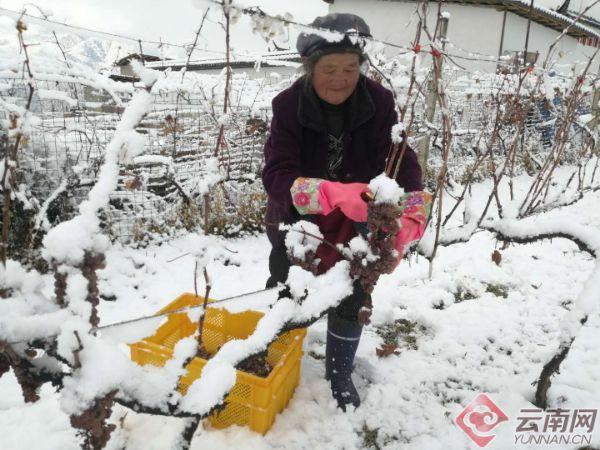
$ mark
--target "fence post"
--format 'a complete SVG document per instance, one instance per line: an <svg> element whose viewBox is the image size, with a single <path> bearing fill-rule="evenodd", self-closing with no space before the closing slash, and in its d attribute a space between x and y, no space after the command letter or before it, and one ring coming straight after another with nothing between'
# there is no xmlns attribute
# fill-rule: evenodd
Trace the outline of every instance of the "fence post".
<svg viewBox="0 0 600 450"><path fill-rule="evenodd" d="M594 129L598 125L600 112L600 88L596 87L595 86L594 90L591 107L592 118L590 122L587 124L590 129Z"/></svg>
<svg viewBox="0 0 600 450"><path fill-rule="evenodd" d="M432 124L435 114L440 80L432 63L431 76L428 85L428 93L426 101L425 118L428 124ZM421 139L418 144L418 156L420 165L424 174L426 172L429 153L430 141L431 141L429 131ZM447 32L449 21L449 15L442 12L438 18L438 30L443 50L445 47L445 43L447 39ZM439 73L441 77L442 59L440 57L440 69Z"/></svg>
<svg viewBox="0 0 600 450"><path fill-rule="evenodd" d="M206 235L210 234L210 193L208 192L203 195L203 206L204 212L203 210L204 220L204 231Z"/></svg>

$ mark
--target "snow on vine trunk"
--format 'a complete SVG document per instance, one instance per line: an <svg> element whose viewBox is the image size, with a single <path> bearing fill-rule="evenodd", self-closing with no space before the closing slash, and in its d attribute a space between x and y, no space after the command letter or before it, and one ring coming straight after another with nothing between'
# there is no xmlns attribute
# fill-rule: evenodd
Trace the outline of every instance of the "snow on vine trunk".
<svg viewBox="0 0 600 450"><path fill-rule="evenodd" d="M352 281L349 275L349 265L347 261L340 261L326 273L318 277L297 266L291 266L288 280L293 297L308 294L301 304L289 298L280 299L259 321L254 332L245 340L231 340L224 344L221 348L206 364L199 379L195 380L181 401L180 408L184 411L192 412L202 415L208 414L215 406L219 404L235 384L236 378L235 365L249 356L264 350L276 338L283 327L290 322L301 323L321 316L323 312L339 304L341 300L352 292Z"/></svg>
<svg viewBox="0 0 600 450"><path fill-rule="evenodd" d="M68 221L58 225L48 232L43 241L43 256L48 260L58 261L72 265L77 265L81 263L86 250L103 251L108 247L109 242L107 237L100 233L100 220L97 213L108 204L110 195L117 188L119 169L119 164L131 162L133 158L143 152L144 146L144 136L136 132L135 128L143 117L151 108L153 101L153 96L151 92L152 81L148 88L137 91L127 106L117 127L114 135L106 150L104 163L99 172L98 180L89 193L88 199L79 206L79 215Z"/></svg>

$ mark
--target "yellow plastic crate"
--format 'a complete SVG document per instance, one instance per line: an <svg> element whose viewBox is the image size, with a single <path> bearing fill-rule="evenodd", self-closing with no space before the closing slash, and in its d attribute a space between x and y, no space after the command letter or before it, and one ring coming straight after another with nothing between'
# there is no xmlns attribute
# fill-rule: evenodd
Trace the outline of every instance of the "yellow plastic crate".
<svg viewBox="0 0 600 450"><path fill-rule="evenodd" d="M268 347L267 361L273 368L268 377L263 378L238 370L235 385L227 396L225 409L210 416L210 423L217 428L224 428L233 424L244 425L259 433L264 434L269 430L275 420L276 415L286 407L299 383L303 340L306 334L306 329L298 329L286 333L281 336ZM162 367L172 356L174 347L180 339L191 335L196 331L198 324L191 321L186 313L175 313L168 316L167 321L159 327L155 334L131 345L131 359L141 365L150 364ZM207 350L213 354L225 343L232 339L246 339L255 329L257 323L263 314L255 311L247 311L240 313L230 313L223 309L209 308L206 312L204 322L203 343ZM196 357L187 365L187 372L181 379L179 391L185 394L188 388L200 375L207 360ZM163 313L203 303L204 299L193 294L184 294L158 312Z"/></svg>

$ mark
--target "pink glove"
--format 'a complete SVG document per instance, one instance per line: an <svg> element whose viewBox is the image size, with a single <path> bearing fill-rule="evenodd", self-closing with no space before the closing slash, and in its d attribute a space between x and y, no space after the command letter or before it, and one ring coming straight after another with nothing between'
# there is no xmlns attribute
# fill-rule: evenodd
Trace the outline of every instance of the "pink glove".
<svg viewBox="0 0 600 450"><path fill-rule="evenodd" d="M396 235L395 246L398 253L398 258L396 263L390 272L396 268L403 256L405 246L416 240L420 239L424 232L431 205L432 195L424 191L414 191L405 195L401 202L401 215L399 219L400 228Z"/></svg>
<svg viewBox="0 0 600 450"><path fill-rule="evenodd" d="M323 214L327 215L338 206L345 216L355 222L367 222L367 203L362 199L361 194L370 191L367 184L361 183L351 183L345 184L337 182L323 181L320 187L320 195L319 202L323 208Z"/></svg>
<svg viewBox="0 0 600 450"><path fill-rule="evenodd" d="M318 214L327 215L335 209L339 208L345 216L355 222L366 222L367 218L367 204L361 197L361 193L370 192L367 184L361 183L350 183L346 184L342 183L313 178L301 178L296 179L290 191L292 195L293 203L297 210L302 214Z"/></svg>
<svg viewBox="0 0 600 450"><path fill-rule="evenodd" d="M290 190L294 205L300 214L318 214L327 215L336 208L339 207L345 216L355 222L367 222L367 205L360 195L371 190L364 183L352 183L346 184L314 178L300 178L295 180ZM404 195L400 201L398 212L400 228L396 235L395 246L398 253L398 257L395 265L390 272L398 265L403 256L405 246L418 239L423 235L429 214L432 198L431 194L424 191L413 191Z"/></svg>

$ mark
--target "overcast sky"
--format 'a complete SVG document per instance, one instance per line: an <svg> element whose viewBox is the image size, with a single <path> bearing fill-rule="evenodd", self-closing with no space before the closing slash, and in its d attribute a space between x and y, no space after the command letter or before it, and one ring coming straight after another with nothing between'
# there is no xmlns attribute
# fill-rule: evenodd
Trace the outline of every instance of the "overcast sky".
<svg viewBox="0 0 600 450"><path fill-rule="evenodd" d="M157 41L161 39L174 44L187 44L192 42L205 11L210 5L211 9L199 43L198 50L205 49L211 51L224 52L224 34L218 22L223 19L219 6L203 0L37 0L36 4L51 12L54 20L107 32L122 34L136 38ZM268 13L277 14L291 13L296 21L309 24L316 16L327 14L328 6L323 0L235 0L236 3L259 6ZM231 45L234 53L254 53L266 51L266 43L261 37L251 32L250 20L244 16L232 29ZM40 15L28 0L0 0L0 7L16 10L26 7L29 14ZM556 9L564 0L535 0L535 4ZM291 36L290 42L277 42L281 46L295 49L296 29L290 26ZM571 0L571 9L577 11L594 0ZM182 49L171 49L163 52L166 57L182 57L180 53L176 55L168 53ZM198 58L202 51L193 55ZM157 53L150 49L147 53ZM212 55L205 52L202 56ZM594 8L600 10L600 5Z"/></svg>
<svg viewBox="0 0 600 450"><path fill-rule="evenodd" d="M204 12L211 3L201 0L41 0L34 3L47 11L52 11L52 20L103 31L121 34L147 40L162 40L172 43L184 44L192 42ZM316 16L327 14L328 5L322 0L244 0L244 4L260 6L264 11L273 14L291 13L296 21L309 24ZM262 38L251 33L249 20L244 18L232 29L232 45L235 51L261 51L266 49L266 44ZM222 16L219 6L212 4L208 19L203 28L201 46L211 50L223 50L224 46L223 34L218 23ZM18 0L0 0L0 7L17 11L26 6L29 14L40 15L30 1ZM295 35L289 44L294 49Z"/></svg>

